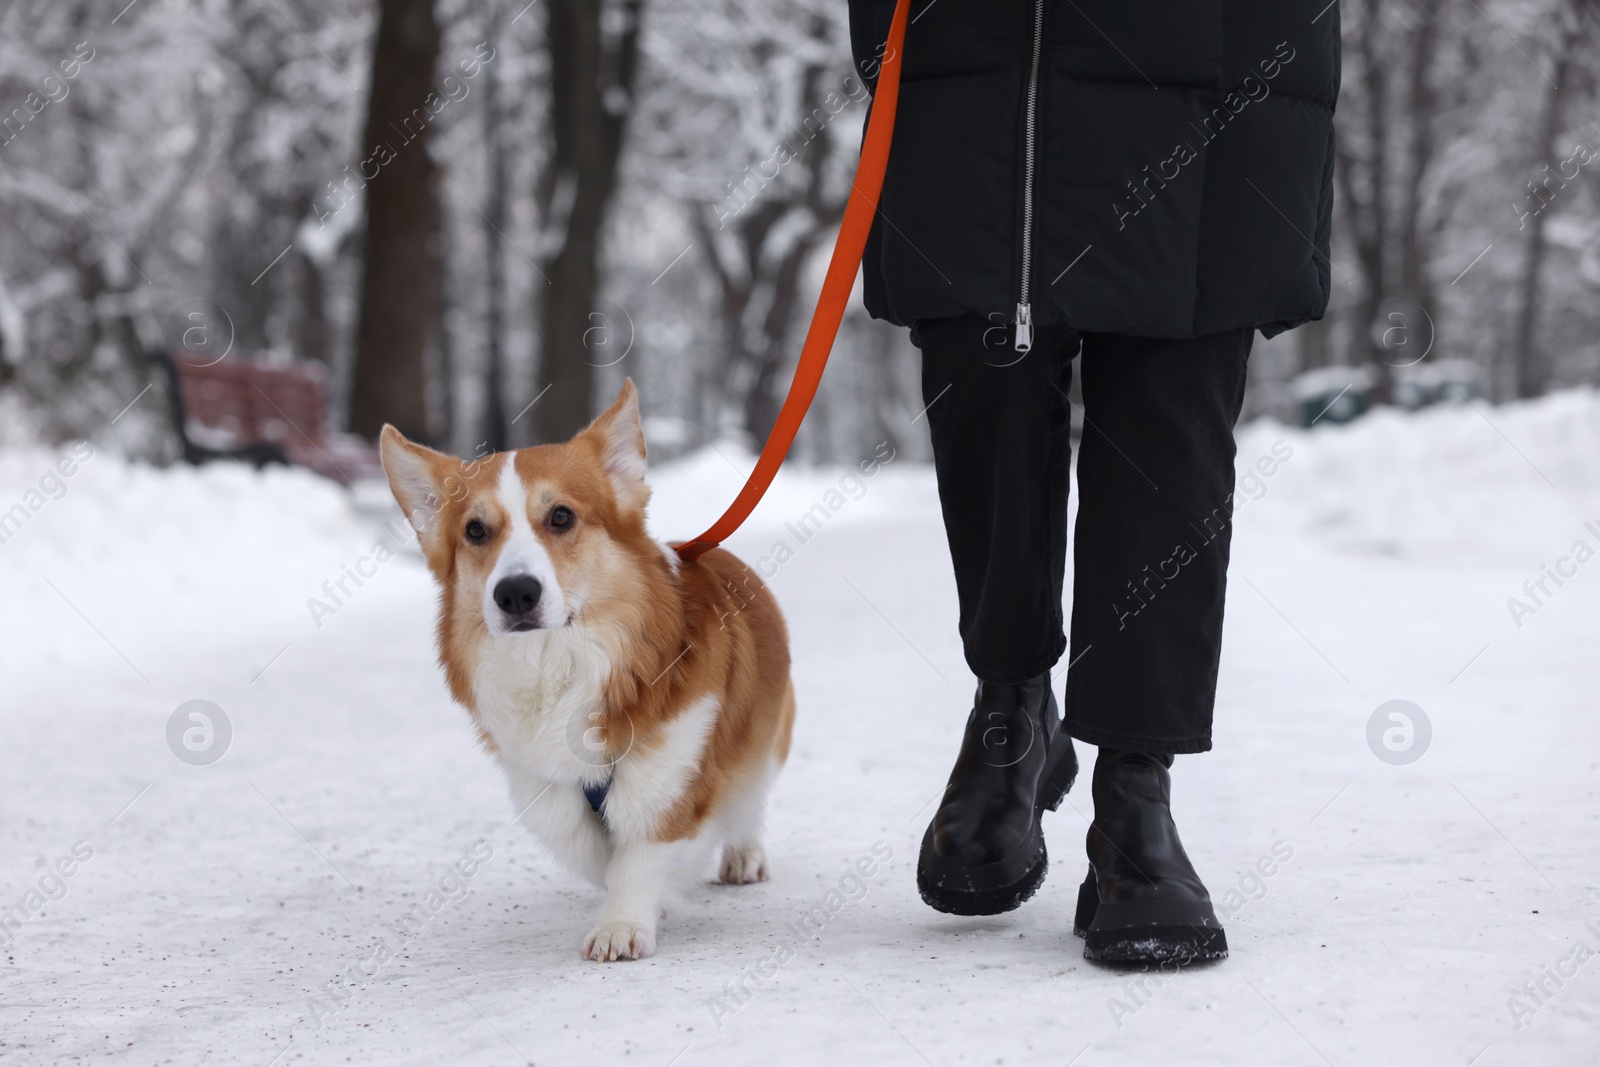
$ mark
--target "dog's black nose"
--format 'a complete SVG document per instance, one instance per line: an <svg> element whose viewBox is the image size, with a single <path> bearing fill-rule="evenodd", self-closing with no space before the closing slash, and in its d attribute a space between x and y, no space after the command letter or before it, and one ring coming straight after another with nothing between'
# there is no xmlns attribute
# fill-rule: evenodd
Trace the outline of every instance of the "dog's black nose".
<svg viewBox="0 0 1600 1067"><path fill-rule="evenodd" d="M492 596L498 608L507 616L514 619L525 619L533 614L539 603L542 592L542 585L538 579L530 575L519 575L502 579L496 584Z"/></svg>

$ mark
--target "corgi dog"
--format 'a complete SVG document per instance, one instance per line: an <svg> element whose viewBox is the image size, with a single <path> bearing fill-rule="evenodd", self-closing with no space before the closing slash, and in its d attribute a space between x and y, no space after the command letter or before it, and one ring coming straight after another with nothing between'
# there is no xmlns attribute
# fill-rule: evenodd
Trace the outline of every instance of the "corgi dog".
<svg viewBox="0 0 1600 1067"><path fill-rule="evenodd" d="M411 442L390 425L382 430L379 453L393 494L413 527L439 589L438 652L452 696L470 712L483 744L506 772L518 820L568 866L606 891L593 926L581 943L582 958L595 961L638 959L654 952L662 905L673 882L703 873L717 848L721 882L738 885L766 880L769 866L762 836L766 797L789 751L795 710L786 624L770 593L752 570L721 548L688 562L646 531L646 453L635 388L629 379L610 408L566 444L537 446L463 461Z"/></svg>

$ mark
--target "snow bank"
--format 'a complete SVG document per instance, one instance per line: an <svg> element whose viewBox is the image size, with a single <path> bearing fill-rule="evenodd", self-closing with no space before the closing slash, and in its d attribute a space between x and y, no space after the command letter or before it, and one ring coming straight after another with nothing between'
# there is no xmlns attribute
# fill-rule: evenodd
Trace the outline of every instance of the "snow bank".
<svg viewBox="0 0 1600 1067"><path fill-rule="evenodd" d="M1285 477L1272 479L1267 491L1280 497L1271 511L1281 521L1339 545L1401 558L1456 563L1494 561L1526 563L1539 540L1532 531L1559 527L1563 523L1600 517L1600 392L1579 390L1497 407L1481 402L1439 405L1409 415L1386 407L1350 424L1297 430L1264 420L1250 424L1239 434L1240 475L1278 439L1294 448L1294 458L1282 466Z"/></svg>

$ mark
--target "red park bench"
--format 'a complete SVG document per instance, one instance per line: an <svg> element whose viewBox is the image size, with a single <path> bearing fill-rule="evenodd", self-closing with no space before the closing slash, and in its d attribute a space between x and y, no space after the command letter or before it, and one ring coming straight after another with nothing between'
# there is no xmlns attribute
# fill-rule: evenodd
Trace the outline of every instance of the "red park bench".
<svg viewBox="0 0 1600 1067"><path fill-rule="evenodd" d="M167 373L175 429L183 445L185 461L197 464L217 459L239 459L260 467L275 462L302 466L344 484L384 476L375 446L359 436L334 432L329 423L327 375L319 364L275 365L247 358L215 358L178 351L153 355Z"/></svg>

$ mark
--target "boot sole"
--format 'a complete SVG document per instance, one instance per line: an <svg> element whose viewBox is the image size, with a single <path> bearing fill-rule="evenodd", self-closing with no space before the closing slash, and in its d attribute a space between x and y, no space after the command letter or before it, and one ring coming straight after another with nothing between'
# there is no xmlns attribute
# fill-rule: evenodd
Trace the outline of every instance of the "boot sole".
<svg viewBox="0 0 1600 1067"><path fill-rule="evenodd" d="M1049 753L1036 798L1033 830L1024 845L1013 854L995 862L975 867L956 864L940 858L933 849L931 822L924 836L919 857L917 884L923 901L939 912L965 916L997 915L1016 909L1036 892L1048 871L1048 857L1040 825L1043 810L1056 810L1072 787L1078 768L1070 737L1063 732L1056 735L1056 750Z"/></svg>
<svg viewBox="0 0 1600 1067"><path fill-rule="evenodd" d="M1132 902L1101 910L1092 868L1080 887L1073 932L1085 940L1084 958L1097 962L1137 964L1177 962L1180 967L1189 963L1222 960L1230 956L1225 933L1215 917L1212 907L1206 902L1161 902L1150 904Z"/></svg>
<svg viewBox="0 0 1600 1067"><path fill-rule="evenodd" d="M965 916L984 916L1001 914L1018 908L1034 894L1042 883L1048 868L1048 858L1042 835L1035 832L1031 841L1033 849L1019 853L1032 859L1024 865L1020 877L1016 873L1016 856L980 867L965 867L943 862L932 855L931 826L924 836L923 856L918 869L918 889L924 902L941 913Z"/></svg>

